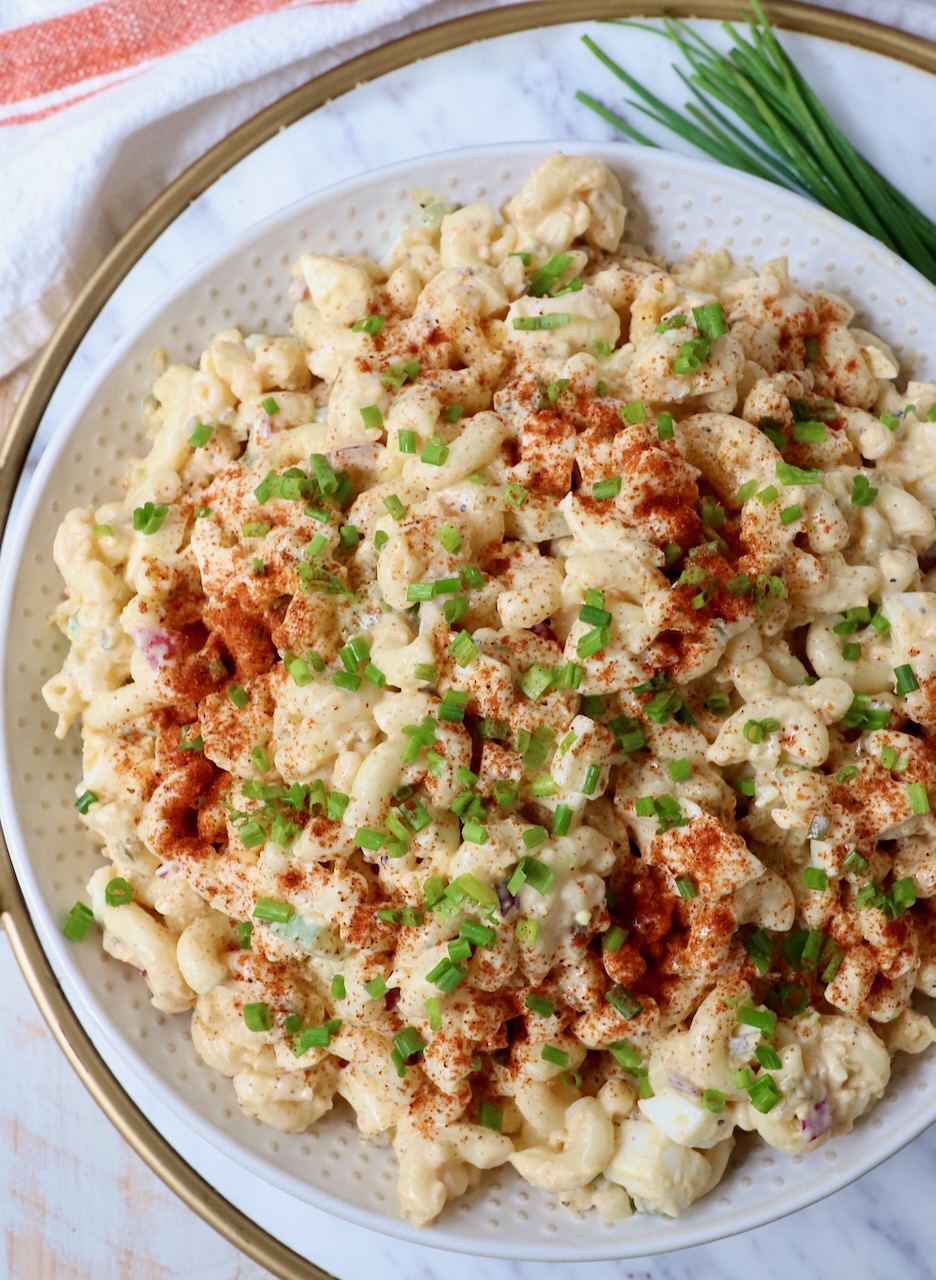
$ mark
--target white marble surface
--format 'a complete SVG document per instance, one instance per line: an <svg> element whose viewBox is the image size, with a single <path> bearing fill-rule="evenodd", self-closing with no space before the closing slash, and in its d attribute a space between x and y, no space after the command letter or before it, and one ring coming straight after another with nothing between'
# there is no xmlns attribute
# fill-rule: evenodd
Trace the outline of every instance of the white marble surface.
<svg viewBox="0 0 936 1280"><path fill-rule="evenodd" d="M614 89L582 51L574 28L465 50L407 69L336 101L266 145L191 207L123 284L96 323L57 392L42 432L46 440L60 411L139 309L236 230L307 191L391 160L480 141L607 136L606 127L572 102L573 89L585 84L612 102ZM253 1280L264 1273L211 1233L146 1171L97 1112L39 1024L5 941L0 947L0 1013L12 1050L0 1056L0 1213L4 1231L0 1280L172 1280L193 1276ZM936 1133L931 1131L886 1165L829 1201L746 1236L647 1262L551 1268L571 1280L689 1280L734 1280L734 1276L824 1275L930 1277L935 1273L926 1253L936 1241L927 1191L936 1177ZM545 1267L471 1260L382 1239L279 1197L267 1196L244 1172L200 1142L180 1136L187 1158L231 1199L261 1217L266 1228L345 1280L373 1274L450 1279L530 1280ZM923 204L932 199L927 140L899 125L910 101L921 121L936 115L936 83L924 76L857 51L844 57L815 42L795 39L790 46L864 150ZM635 37L627 62L643 67L660 52L651 37ZM485 111L465 112L463 96L450 93L451 84L471 84ZM146 1099L146 1110L164 1131L173 1133L173 1118ZM919 25L928 9L910 3L898 12ZM874 82L875 113L855 87ZM605 27L598 36L610 49L616 42ZM663 68L653 82L665 92ZM449 13L477 6L450 4Z"/></svg>

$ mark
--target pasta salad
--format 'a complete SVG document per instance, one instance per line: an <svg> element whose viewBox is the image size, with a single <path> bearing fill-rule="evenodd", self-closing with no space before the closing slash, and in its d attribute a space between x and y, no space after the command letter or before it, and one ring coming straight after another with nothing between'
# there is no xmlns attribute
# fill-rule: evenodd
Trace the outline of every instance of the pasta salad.
<svg viewBox="0 0 936 1280"><path fill-rule="evenodd" d="M755 271L719 250L672 264L626 241L622 187L602 160L552 155L501 210L428 196L385 260L304 254L294 267L290 336L218 332L195 368L166 361L144 406L152 448L129 467L123 498L66 515L53 548L67 593L54 618L71 643L63 668L43 689L62 736L80 720L84 763L75 806L107 857L64 927L78 941L96 921L107 952L143 971L158 1011L191 1014L191 1040L207 1065L231 1078L241 1110L280 1131L303 1132L344 1098L366 1140L395 1147L402 1213L422 1225L500 1164L579 1211L679 1214L719 1183L739 1129L791 1154L809 1153L852 1126L885 1092L895 1052L924 1052L936 1035L913 995L936 996L936 822L936 583L927 557L936 532L936 384L899 382L899 361L837 295L800 288L780 258Z"/></svg>

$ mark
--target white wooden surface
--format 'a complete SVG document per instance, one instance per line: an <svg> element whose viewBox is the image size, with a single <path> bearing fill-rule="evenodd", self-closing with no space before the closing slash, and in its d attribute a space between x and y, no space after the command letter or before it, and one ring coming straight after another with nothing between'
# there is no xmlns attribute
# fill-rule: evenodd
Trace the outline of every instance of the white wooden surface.
<svg viewBox="0 0 936 1280"><path fill-rule="evenodd" d="M3 1029L0 1053L0 1223L4 1237L0 1249L0 1280L182 1280L270 1280L268 1271L252 1263L183 1206L110 1127L57 1048L30 995L5 936L0 933L0 1025Z"/></svg>

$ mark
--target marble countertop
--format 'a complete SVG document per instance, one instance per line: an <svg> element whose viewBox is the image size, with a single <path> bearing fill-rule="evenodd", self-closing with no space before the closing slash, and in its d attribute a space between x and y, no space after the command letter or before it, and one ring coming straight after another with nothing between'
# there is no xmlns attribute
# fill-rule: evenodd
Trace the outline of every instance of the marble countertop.
<svg viewBox="0 0 936 1280"><path fill-rule="evenodd" d="M165 1188L101 1116L43 1026L5 938L0 936L0 1023L5 1029L5 1051L0 1057L0 1280L259 1280L269 1274L215 1234ZM845 1191L786 1220L722 1242L656 1258L625 1263L551 1266L476 1260L385 1239L305 1210L308 1255L341 1280L363 1280L379 1271L382 1277L436 1280L533 1280L547 1272L569 1280L729 1280L736 1277L847 1276L857 1280L899 1273L903 1280L929 1280L936 1272L929 1253L936 1240L929 1203L936 1180L936 1128ZM322 185L379 162L466 143L524 137L600 136L570 119L562 101L541 102L531 81L518 121L496 118L496 108L469 120L455 111L429 118L413 110L450 73L433 60L325 107L315 131ZM166 236L174 272L234 222L243 225L266 212L260 196L220 215L224 200L193 207ZM882 5L853 0L847 8L931 34L936 30L936 5L930 0ZM142 272L154 297L164 286L167 274L156 257ZM511 59L494 55L485 68L486 84L511 73ZM429 10L435 19L484 6L454 0ZM98 348L119 325L119 312L103 318ZM830 67L827 83L833 96L849 90ZM70 375L76 387L93 361L93 351ZM270 155L290 156L289 142L273 139ZM286 174L287 196L302 194L302 182ZM247 1181L231 1198L250 1202ZM908 180L925 184L925 177L907 167ZM383 121L379 137L370 129L374 118ZM396 153L386 154L391 126ZM762 1194L772 1195L766 1176ZM289 1215L286 1197L279 1212Z"/></svg>
<svg viewBox="0 0 936 1280"><path fill-rule="evenodd" d="M270 1272L244 1257L178 1200L111 1129L56 1046L35 1007L6 939L0 934L0 1023L5 1029L0 1072L0 1280L268 1280ZM931 1203L936 1177L936 1129L932 1129L886 1163L840 1193L785 1220L718 1243L645 1260L589 1265L510 1264L443 1253L385 1239L316 1214L322 1229L310 1244L310 1256L341 1280L486 1280L751 1280L787 1280L791 1276L829 1280L873 1280L898 1275L904 1280L933 1280L936 1239Z"/></svg>

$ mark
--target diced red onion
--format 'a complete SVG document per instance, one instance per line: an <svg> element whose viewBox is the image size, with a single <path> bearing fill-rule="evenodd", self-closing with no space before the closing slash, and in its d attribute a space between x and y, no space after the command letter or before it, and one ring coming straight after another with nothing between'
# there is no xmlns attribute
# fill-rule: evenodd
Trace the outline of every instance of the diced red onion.
<svg viewBox="0 0 936 1280"><path fill-rule="evenodd" d="M810 1141L815 1141L829 1131L832 1126L831 1109L827 1098L823 1098L813 1105L806 1117L801 1122L801 1128Z"/></svg>
<svg viewBox="0 0 936 1280"><path fill-rule="evenodd" d="M518 899L517 896L510 893L507 887L508 881L504 879L497 882L494 887L497 894L501 915L503 919L517 908Z"/></svg>
<svg viewBox="0 0 936 1280"><path fill-rule="evenodd" d="M172 660L184 645L184 638L180 632L161 627L133 629L132 636L136 647L143 657L151 671L158 672L168 661Z"/></svg>

